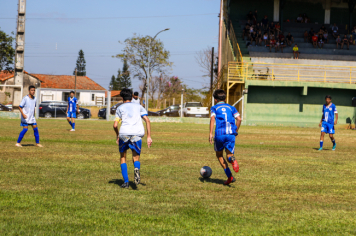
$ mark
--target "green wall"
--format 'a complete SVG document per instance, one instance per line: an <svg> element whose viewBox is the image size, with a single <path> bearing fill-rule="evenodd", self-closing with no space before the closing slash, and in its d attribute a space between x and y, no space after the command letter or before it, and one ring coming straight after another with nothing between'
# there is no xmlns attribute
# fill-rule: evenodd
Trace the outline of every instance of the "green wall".
<svg viewBox="0 0 356 236"><path fill-rule="evenodd" d="M248 90L248 95L246 95L244 114L246 124L280 124L308 126L319 123L322 113L322 106L324 103L324 96L330 94L333 98L333 102L337 107L339 114L339 124L347 124L356 114L356 110L352 105L352 98L356 96L356 85L344 84L339 84L309 83L294 83L278 82L254 81L247 84ZM331 87L337 86L336 89Z"/></svg>

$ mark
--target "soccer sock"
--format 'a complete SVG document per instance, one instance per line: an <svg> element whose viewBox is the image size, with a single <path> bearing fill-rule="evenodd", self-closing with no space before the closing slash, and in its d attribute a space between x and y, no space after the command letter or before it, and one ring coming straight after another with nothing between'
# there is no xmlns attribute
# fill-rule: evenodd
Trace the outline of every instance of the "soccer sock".
<svg viewBox="0 0 356 236"><path fill-rule="evenodd" d="M231 157L229 157L228 160L229 163L231 163Z"/></svg>
<svg viewBox="0 0 356 236"><path fill-rule="evenodd" d="M140 169L140 162L139 161L135 161L134 164L134 168L136 168Z"/></svg>
<svg viewBox="0 0 356 236"><path fill-rule="evenodd" d="M229 168L225 169L224 170L228 178L230 178L232 176L231 172Z"/></svg>
<svg viewBox="0 0 356 236"><path fill-rule="evenodd" d="M72 123L72 129L75 129L75 123Z"/></svg>
<svg viewBox="0 0 356 236"><path fill-rule="evenodd" d="M22 140L24 136L28 130L29 129L25 129L25 128L20 132L19 137L17 143L20 143Z"/></svg>
<svg viewBox="0 0 356 236"><path fill-rule="evenodd" d="M71 126L72 126L72 122L70 121L68 121L70 125Z"/></svg>
<svg viewBox="0 0 356 236"><path fill-rule="evenodd" d="M122 163L124 164L121 164L121 168L123 179L124 177L124 181L125 183L129 182L128 172L127 168L127 164L126 163Z"/></svg>
<svg viewBox="0 0 356 236"><path fill-rule="evenodd" d="M332 141L333 145L337 144L336 143L335 139L333 140Z"/></svg>
<svg viewBox="0 0 356 236"><path fill-rule="evenodd" d="M323 141L320 141L320 148L324 147L323 146Z"/></svg>
<svg viewBox="0 0 356 236"><path fill-rule="evenodd" d="M35 138L37 144L39 144L39 139L40 137L39 136L38 127L37 127L32 130L34 130L34 134Z"/></svg>

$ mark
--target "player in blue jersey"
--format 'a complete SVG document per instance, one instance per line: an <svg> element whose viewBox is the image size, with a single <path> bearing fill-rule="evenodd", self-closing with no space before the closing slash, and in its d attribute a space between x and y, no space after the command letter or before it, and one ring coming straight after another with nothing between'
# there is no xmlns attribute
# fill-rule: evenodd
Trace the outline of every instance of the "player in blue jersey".
<svg viewBox="0 0 356 236"><path fill-rule="evenodd" d="M38 129L35 117L35 109L37 100L34 96L35 92L35 87L33 86L29 86L29 93L28 95L24 97L19 106L19 108L21 115L21 125L23 129L20 134L18 140L16 144L17 147L22 147L21 142L24 136L28 130L28 126L32 126L33 129L37 147L43 147L40 143L40 141Z"/></svg>
<svg viewBox="0 0 356 236"><path fill-rule="evenodd" d="M116 141L119 146L119 150L121 159L121 169L124 180L124 182L120 188L129 188L129 180L126 159L127 150L130 149L132 150L132 155L134 166L135 185L140 184L140 158L142 142L142 138L145 134L144 125L143 127L142 119L146 122L147 132L147 144L149 148L152 144L151 134L150 121L147 115L147 112L140 104L132 102L132 91L126 88L121 90L120 95L123 99L123 104L117 108L116 113L116 117L113 128L114 128L116 135ZM121 121L120 132L118 129L118 123L120 119Z"/></svg>
<svg viewBox="0 0 356 236"><path fill-rule="evenodd" d="M334 125L336 125L338 120L338 113L336 107L333 103L331 103L332 99L330 95L327 95L325 98L326 104L323 105L322 116L319 126L321 129L320 146L319 150L320 152L323 148L324 137L325 133L328 133L331 140L333 144L333 146L332 150L335 151L336 147L336 144L335 139L333 135L335 134L335 130Z"/></svg>
<svg viewBox="0 0 356 236"><path fill-rule="evenodd" d="M76 114L80 112L79 111L78 101L76 97L74 97L75 92L73 91L70 92L70 97L68 97L68 101L67 112L67 120L69 124L70 124L72 128L70 131L75 131L75 122Z"/></svg>
<svg viewBox="0 0 356 236"><path fill-rule="evenodd" d="M228 164L224 158L223 152L225 148L228 162L231 163L235 172L239 172L239 166L234 156L235 146L235 139L238 134L238 130L241 124L241 120L240 115L236 108L226 103L226 94L223 90L219 89L219 90L214 91L213 95L216 105L211 108L210 132L209 139L210 144L214 144L216 155L228 178L224 184L227 185L235 180L228 166ZM215 122L216 123L215 136L213 136L213 131Z"/></svg>

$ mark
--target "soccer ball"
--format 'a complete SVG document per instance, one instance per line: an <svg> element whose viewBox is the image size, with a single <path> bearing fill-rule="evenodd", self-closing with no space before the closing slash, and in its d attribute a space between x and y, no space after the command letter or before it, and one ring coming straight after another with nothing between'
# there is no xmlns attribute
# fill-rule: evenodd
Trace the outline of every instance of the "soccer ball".
<svg viewBox="0 0 356 236"><path fill-rule="evenodd" d="M206 166L205 166L201 168L200 173L203 178L209 178L212 174L212 169L210 167Z"/></svg>

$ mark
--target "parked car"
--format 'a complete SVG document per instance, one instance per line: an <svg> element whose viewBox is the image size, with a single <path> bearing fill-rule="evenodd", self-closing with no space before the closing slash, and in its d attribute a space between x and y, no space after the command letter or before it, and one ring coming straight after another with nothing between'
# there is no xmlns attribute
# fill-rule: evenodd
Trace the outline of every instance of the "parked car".
<svg viewBox="0 0 356 236"><path fill-rule="evenodd" d="M57 117L67 117L66 113L68 104L64 101L59 101L61 102L56 101L58 102L49 102L41 103L39 107L39 116L42 117L48 118ZM81 108L79 106L79 114L77 114L77 118L80 119L87 119L91 117L91 113L89 109Z"/></svg>
<svg viewBox="0 0 356 236"><path fill-rule="evenodd" d="M202 102L188 102L184 104L183 113L184 117L204 117L208 118L209 116L209 108L207 107L202 107L204 106L200 103Z"/></svg>
<svg viewBox="0 0 356 236"><path fill-rule="evenodd" d="M172 105L164 109L157 112L159 116L178 117L180 116L179 109L180 111L180 105Z"/></svg>
<svg viewBox="0 0 356 236"><path fill-rule="evenodd" d="M2 104L0 104L0 111L12 111L12 108L6 106Z"/></svg>
<svg viewBox="0 0 356 236"><path fill-rule="evenodd" d="M106 119L106 112L107 108L102 108L104 109L100 109L98 113L98 117L101 118ZM111 106L110 113L111 115L115 115L116 113L117 108L124 103L119 103L117 104L112 107ZM159 114L155 112L148 111L148 116L159 116Z"/></svg>

